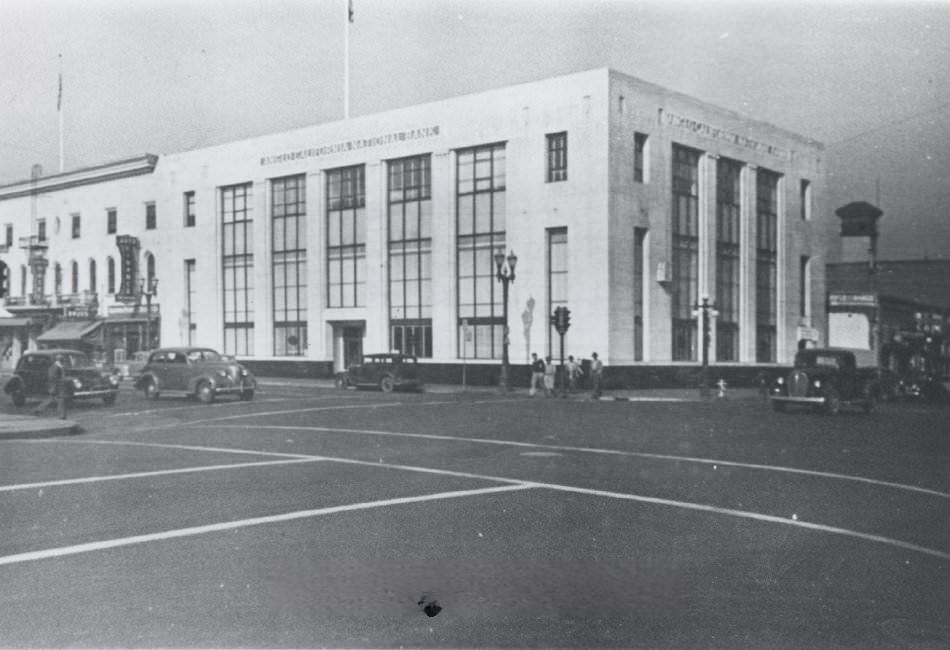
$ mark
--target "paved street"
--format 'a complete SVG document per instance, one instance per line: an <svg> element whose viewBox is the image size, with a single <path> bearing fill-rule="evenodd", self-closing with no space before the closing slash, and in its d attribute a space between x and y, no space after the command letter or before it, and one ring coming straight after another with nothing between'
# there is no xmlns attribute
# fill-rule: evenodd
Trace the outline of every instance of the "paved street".
<svg viewBox="0 0 950 650"><path fill-rule="evenodd" d="M337 390L290 381L266 383L251 404L224 398L210 406L173 398L150 402L126 390L115 407L78 405L70 414L82 433L44 439L0 439L0 580L0 647L722 647L946 647L950 640L950 461L947 409L917 404L887 404L871 417L854 410L831 419L804 411L778 414L754 399L601 402L504 396L488 391L399 394Z"/></svg>

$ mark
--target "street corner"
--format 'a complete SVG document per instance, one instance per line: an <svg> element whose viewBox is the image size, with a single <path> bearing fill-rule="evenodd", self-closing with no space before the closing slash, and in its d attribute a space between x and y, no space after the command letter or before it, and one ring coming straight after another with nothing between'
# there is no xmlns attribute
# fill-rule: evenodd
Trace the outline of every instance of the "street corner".
<svg viewBox="0 0 950 650"><path fill-rule="evenodd" d="M74 420L33 416L0 414L0 440L13 439L23 439L44 438L74 435L81 431L78 425Z"/></svg>

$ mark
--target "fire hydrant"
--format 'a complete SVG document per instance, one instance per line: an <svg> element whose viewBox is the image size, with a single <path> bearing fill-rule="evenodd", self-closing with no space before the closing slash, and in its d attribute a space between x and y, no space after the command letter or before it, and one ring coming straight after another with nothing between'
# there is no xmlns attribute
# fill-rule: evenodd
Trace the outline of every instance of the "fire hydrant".
<svg viewBox="0 0 950 650"><path fill-rule="evenodd" d="M723 378L719 378L716 384L718 389L717 398L726 398L726 392L727 382Z"/></svg>

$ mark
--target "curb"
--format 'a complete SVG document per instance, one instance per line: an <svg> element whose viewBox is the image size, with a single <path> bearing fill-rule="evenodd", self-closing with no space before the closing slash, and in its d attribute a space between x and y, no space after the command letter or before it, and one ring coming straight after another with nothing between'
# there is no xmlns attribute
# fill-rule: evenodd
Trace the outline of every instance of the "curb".
<svg viewBox="0 0 950 650"><path fill-rule="evenodd" d="M5 415L0 415L0 440L17 439L32 439L56 437L74 435L79 432L77 422L68 419L64 420L48 418Z"/></svg>

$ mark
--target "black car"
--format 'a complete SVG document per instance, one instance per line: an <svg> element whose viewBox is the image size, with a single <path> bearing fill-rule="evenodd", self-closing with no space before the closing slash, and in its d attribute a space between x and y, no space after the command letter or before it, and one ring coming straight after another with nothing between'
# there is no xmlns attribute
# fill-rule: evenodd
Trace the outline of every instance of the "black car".
<svg viewBox="0 0 950 650"><path fill-rule="evenodd" d="M769 395L773 408L777 411L784 411L788 405L809 405L830 415L836 415L843 405L858 405L867 413L871 413L880 397L880 389L877 368L858 368L854 354L851 350L831 348L814 348L799 351L796 355L793 368L785 374L775 377Z"/></svg>
<svg viewBox="0 0 950 650"><path fill-rule="evenodd" d="M134 384L136 389L142 390L148 399L157 399L161 394L194 397L204 403L213 402L217 396L226 394L235 395L242 401L248 401L253 399L257 383L254 375L244 366L233 359L210 348L196 347L177 347L154 350Z"/></svg>
<svg viewBox="0 0 950 650"><path fill-rule="evenodd" d="M92 362L84 352L68 349L51 349L26 352L18 361L14 374L5 384L4 391L9 395L16 406L23 406L28 398L48 396L48 371L57 356L61 356L64 368L64 387L68 401L101 398L104 404L111 405L115 403L119 388L119 379L116 375L103 371Z"/></svg>
<svg viewBox="0 0 950 650"><path fill-rule="evenodd" d="M336 386L343 388L352 386L357 388L368 387L376 387L385 392L390 392L396 389L405 389L422 390L423 386L419 376L417 361L416 357L397 353L379 353L365 355L361 363L352 364L346 371L336 376Z"/></svg>

